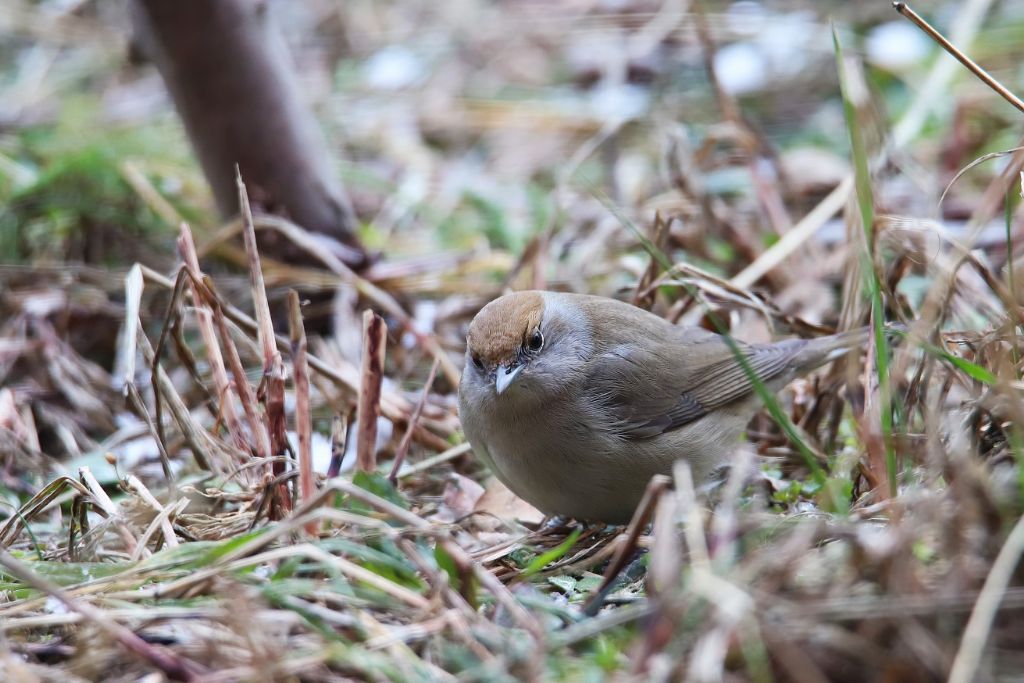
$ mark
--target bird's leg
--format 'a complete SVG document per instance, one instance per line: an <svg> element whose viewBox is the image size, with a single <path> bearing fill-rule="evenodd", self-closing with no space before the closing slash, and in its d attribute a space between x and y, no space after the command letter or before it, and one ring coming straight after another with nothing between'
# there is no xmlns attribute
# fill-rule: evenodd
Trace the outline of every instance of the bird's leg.
<svg viewBox="0 0 1024 683"><path fill-rule="evenodd" d="M572 523L574 519L561 515L552 515L544 518L538 527L538 532L546 534L562 530L570 530L578 525ZM585 523L579 523L585 528Z"/></svg>
<svg viewBox="0 0 1024 683"><path fill-rule="evenodd" d="M649 481L642 498L626 530L625 539L620 544L602 580L601 584L588 600L584 608L584 613L590 616L595 615L601 607L613 582L626 565L637 545L639 537L649 522L659 499L664 492L670 488L672 481L667 475L656 475Z"/></svg>

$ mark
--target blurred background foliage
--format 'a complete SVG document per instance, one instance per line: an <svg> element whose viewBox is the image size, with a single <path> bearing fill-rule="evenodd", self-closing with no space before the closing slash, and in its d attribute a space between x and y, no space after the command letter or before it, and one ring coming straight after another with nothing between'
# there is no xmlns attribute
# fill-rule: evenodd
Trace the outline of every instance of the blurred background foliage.
<svg viewBox="0 0 1024 683"><path fill-rule="evenodd" d="M360 235L393 258L442 250L488 248L517 252L550 222L573 223L606 221L591 201L558 201L554 190L568 167L564 193L587 200L595 187L640 216L673 206L666 156L674 136L696 151L708 194L726 198L742 212L757 203L739 132L729 128L708 78L704 53L685 3L644 1L488 2L270 2L292 49L304 92L316 111L361 220ZM0 252L4 260L53 263L66 259L103 263L166 258L175 227L125 175L131 163L159 195L201 232L217 228L211 201L159 77L151 65L134 58L124 2L10 1L0 8ZM878 145L915 93L938 50L885 2L744 2L703 2L715 54L712 62L723 93L735 100L763 151L776 156L795 217L846 170L848 154L829 28L834 21L851 54L861 57L877 121L867 137ZM878 202L891 212L933 215L936 195L957 170L980 155L1016 144L1016 112L963 71L910 150L894 160L913 179L880 186ZM972 46L972 55L1012 89L1021 84L1024 2L1000 2ZM982 166L957 184L942 208L946 218L960 219L999 164ZM710 233L707 252L691 258L722 273L738 268L727 240ZM917 7L942 29L960 3L932 2ZM608 137L597 154L573 159L589 139Z"/></svg>

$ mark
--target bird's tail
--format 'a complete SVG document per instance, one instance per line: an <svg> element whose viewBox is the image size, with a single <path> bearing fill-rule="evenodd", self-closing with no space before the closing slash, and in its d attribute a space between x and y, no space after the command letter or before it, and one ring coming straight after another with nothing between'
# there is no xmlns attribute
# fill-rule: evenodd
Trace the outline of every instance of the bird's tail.
<svg viewBox="0 0 1024 683"><path fill-rule="evenodd" d="M810 370L842 357L852 350L865 347L873 334L872 328L866 327L809 340L796 356L796 365L803 370ZM898 336L906 331L906 326L901 324L891 324L886 326L886 335L890 337Z"/></svg>

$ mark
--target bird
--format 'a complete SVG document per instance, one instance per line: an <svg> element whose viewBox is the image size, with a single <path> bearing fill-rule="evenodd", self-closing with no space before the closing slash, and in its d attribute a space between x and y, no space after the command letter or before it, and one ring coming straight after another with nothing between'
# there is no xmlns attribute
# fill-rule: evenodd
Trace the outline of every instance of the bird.
<svg viewBox="0 0 1024 683"><path fill-rule="evenodd" d="M812 339L791 339L761 344L746 344L698 327L676 325L648 311L615 299L581 294L532 290L509 293L486 304L473 318L468 329L464 368L459 387L459 415L465 436L477 457L514 493L548 516L620 524L630 520L651 478L657 474L670 474L677 459L687 460L697 482L705 480L733 454L748 423L761 404L750 371L773 393L790 381L867 343L866 328Z"/></svg>

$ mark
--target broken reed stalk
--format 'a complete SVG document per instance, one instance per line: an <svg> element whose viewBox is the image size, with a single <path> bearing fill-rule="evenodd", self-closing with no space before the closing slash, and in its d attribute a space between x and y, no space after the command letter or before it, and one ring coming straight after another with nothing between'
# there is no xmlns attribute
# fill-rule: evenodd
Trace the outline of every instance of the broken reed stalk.
<svg viewBox="0 0 1024 683"><path fill-rule="evenodd" d="M440 365L439 361L435 358L419 399L410 416L407 429L395 454L393 466L388 478L393 485L397 485L399 471L407 454L417 423L429 396L430 391Z"/></svg>
<svg viewBox="0 0 1024 683"><path fill-rule="evenodd" d="M307 360L307 341L301 314L299 296L295 290L288 290L289 325L290 337L292 344L292 357L295 399L295 426L298 442L299 496L301 503L306 503L313 497L316 487L313 469L311 441L312 435L312 425L310 407L310 391L309 370ZM305 526L306 533L316 535L319 528L318 521L310 521Z"/></svg>
<svg viewBox="0 0 1024 683"><path fill-rule="evenodd" d="M265 374L266 387L265 406L271 443L272 455L280 455L286 453L288 448L286 430L285 393L285 372L283 362L278 354L269 372ZM275 502L281 506L283 512L290 510L291 506L286 483L282 482L278 486ZM275 458L270 465L274 477L278 478L285 474L286 462ZM277 519L272 513L271 519Z"/></svg>
<svg viewBox="0 0 1024 683"><path fill-rule="evenodd" d="M347 449L349 436L350 432L349 427L353 414L350 412L347 418L337 414L332 418L331 441L331 458L327 473L328 478L336 477L340 472Z"/></svg>
<svg viewBox="0 0 1024 683"><path fill-rule="evenodd" d="M217 395L217 405L233 444L243 453L251 454L251 448L242 428L235 406L228 376L212 319L211 311L203 305L206 301L198 292L196 282L201 282L201 273L197 254L191 230L186 223L181 223L177 243L186 268L190 276L197 323L206 351L211 374Z"/></svg>
<svg viewBox="0 0 1024 683"><path fill-rule="evenodd" d="M246 189L236 166L236 181L239 197L239 204L243 227L243 235L249 266L251 290L257 323L257 336L263 355L264 366L263 373L266 426L270 441L270 455L281 455L287 451L285 400L285 367L277 345L255 235L254 223ZM287 512L292 507L285 482L277 486L273 499L276 505L271 505L271 518L276 520L278 511ZM285 463L274 458L270 465L270 476L280 478L285 472Z"/></svg>
<svg viewBox="0 0 1024 683"><path fill-rule="evenodd" d="M171 482L173 478L169 454L146 404L141 395L135 382L136 370L136 359L138 352L138 338L141 330L140 317L142 292L144 288L144 278L141 267L136 262L125 276L125 320L123 328L123 335L119 344L118 354L124 363L124 383L122 387L122 394L126 399L128 405L145 423L158 451L164 476L167 482Z"/></svg>
<svg viewBox="0 0 1024 683"><path fill-rule="evenodd" d="M253 335L257 334L258 324L256 320L228 302L217 297L210 278L205 275L204 283L216 303L215 312L220 311L224 319L236 325L242 332ZM340 370L334 364L330 364L313 354L307 354L310 368L325 379L347 391L358 393L358 383ZM402 395L393 391L382 391L381 404L381 414L390 420L401 422L406 420L411 407ZM451 445L442 437L419 424L413 438L426 447L439 451L445 451ZM175 281L145 266L140 266L145 281L172 291L175 287ZM277 347L283 351L290 348L290 342L282 335L277 335L276 340ZM227 334L225 330L221 338ZM441 370L445 366L442 361Z"/></svg>
<svg viewBox="0 0 1024 683"><path fill-rule="evenodd" d="M105 516L111 520L121 537L127 551L131 554L135 553L138 543L132 531L118 512L118 509L87 466L81 466L79 470L79 478L82 484L91 492L93 500L102 510ZM150 556L147 551L144 556Z"/></svg>
<svg viewBox="0 0 1024 683"><path fill-rule="evenodd" d="M224 345L224 349L234 380L234 387L239 397L254 442L254 451L257 458L271 458L271 446L268 434L258 413L256 394L249 382L246 372L237 348L230 334L222 305L208 276L204 276L201 287L195 281L192 286L198 288L206 302L211 308L219 336Z"/></svg>
<svg viewBox="0 0 1024 683"><path fill-rule="evenodd" d="M357 467L360 471L373 472L376 468L376 444L378 419L380 414L380 403L385 357L387 328L383 318L370 310L365 310L363 317L363 345L361 367L361 381L358 402L357 453Z"/></svg>
<svg viewBox="0 0 1024 683"><path fill-rule="evenodd" d="M250 447L231 396L231 386L224 363L210 310L204 305L205 301L199 294L196 283L203 281L199 264L199 256L196 252L196 244L187 223L181 223L178 239L178 248L190 279L193 293L193 302L196 307L196 320L205 347L214 387L217 392L217 407L224 419L224 424L233 444L243 453L251 453Z"/></svg>
<svg viewBox="0 0 1024 683"><path fill-rule="evenodd" d="M150 383L155 389L153 393L154 407L154 423L160 440L166 449L167 440L162 415L162 406L165 399L174 419L192 451L197 464L203 470L214 471L212 458L213 450L207 451L211 437L194 423L188 408L159 362L172 324L172 320L184 291L187 271L179 270L173 283L172 292L155 349L144 333L140 335L139 340L144 359L151 369Z"/></svg>
<svg viewBox="0 0 1024 683"><path fill-rule="evenodd" d="M165 508L141 481L133 474L129 474L126 478L125 482L129 490L134 490L144 502L156 511L158 518L165 510ZM164 538L164 542L167 547L176 547L179 545L169 517L165 516L160 520L160 528Z"/></svg>
<svg viewBox="0 0 1024 683"><path fill-rule="evenodd" d="M324 249L322 240L314 237L306 230L288 221L278 219L262 220L263 226L275 229L295 244L321 261L328 269L353 286L359 294L380 310L388 314L397 324L416 338L417 344L426 350L441 363L441 369L453 386L457 386L460 379L460 372L434 335L420 332L413 323L412 317L407 313L393 296L378 286L353 272L348 266L329 249Z"/></svg>

